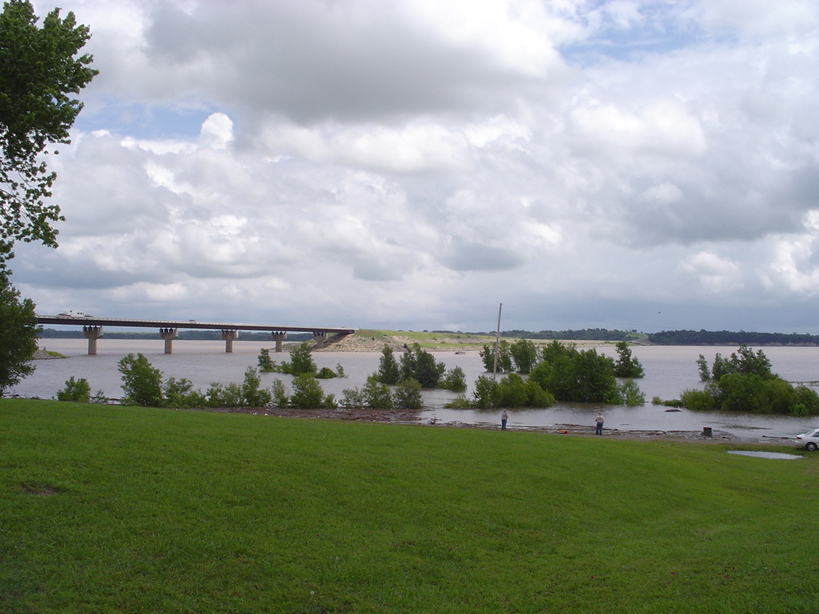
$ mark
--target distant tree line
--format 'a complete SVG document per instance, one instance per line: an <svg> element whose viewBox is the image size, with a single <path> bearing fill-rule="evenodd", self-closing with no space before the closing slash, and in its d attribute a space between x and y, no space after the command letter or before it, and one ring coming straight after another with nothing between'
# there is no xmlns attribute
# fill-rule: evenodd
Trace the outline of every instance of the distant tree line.
<svg viewBox="0 0 819 614"><path fill-rule="evenodd" d="M719 331L708 331L681 330L677 331L665 331L648 334L648 341L653 344L660 345L800 345L819 345L819 336L815 335L792 333L788 334L780 333L771 333Z"/></svg>
<svg viewBox="0 0 819 614"><path fill-rule="evenodd" d="M520 339L572 340L591 340L614 341L631 340L640 335L636 330L626 331L597 328L589 328L585 329L557 331L547 330L537 332L518 330L500 331L500 337ZM496 332L479 332L475 333L465 333L472 335L487 335L494 336Z"/></svg>

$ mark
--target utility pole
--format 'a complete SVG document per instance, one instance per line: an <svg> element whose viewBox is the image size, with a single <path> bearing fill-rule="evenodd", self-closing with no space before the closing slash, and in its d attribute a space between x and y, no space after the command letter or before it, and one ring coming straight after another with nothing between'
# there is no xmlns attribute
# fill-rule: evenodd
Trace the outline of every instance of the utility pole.
<svg viewBox="0 0 819 614"><path fill-rule="evenodd" d="M496 337L494 349L494 358L493 377L493 381L496 380L498 361L499 347L500 327L502 307L502 303L499 304L498 320L496 332Z"/></svg>

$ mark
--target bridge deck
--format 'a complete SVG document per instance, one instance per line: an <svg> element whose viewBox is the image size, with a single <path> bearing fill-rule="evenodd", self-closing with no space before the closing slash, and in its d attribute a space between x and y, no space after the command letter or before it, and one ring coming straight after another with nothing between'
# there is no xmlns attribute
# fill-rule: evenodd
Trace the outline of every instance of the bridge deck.
<svg viewBox="0 0 819 614"><path fill-rule="evenodd" d="M207 322L191 321L126 319L122 318L103 318L87 316L44 316L37 316L38 324L98 326L191 329L251 331L330 333L339 334L353 334L356 329L346 328L285 326Z"/></svg>

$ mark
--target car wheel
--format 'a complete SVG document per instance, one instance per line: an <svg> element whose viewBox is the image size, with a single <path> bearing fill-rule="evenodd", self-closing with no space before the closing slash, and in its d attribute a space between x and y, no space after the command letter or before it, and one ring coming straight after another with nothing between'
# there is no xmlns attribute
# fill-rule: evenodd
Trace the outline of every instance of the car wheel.
<svg viewBox="0 0 819 614"><path fill-rule="evenodd" d="M813 442L808 442L805 446L805 448L809 451L813 451L817 450L817 444Z"/></svg>

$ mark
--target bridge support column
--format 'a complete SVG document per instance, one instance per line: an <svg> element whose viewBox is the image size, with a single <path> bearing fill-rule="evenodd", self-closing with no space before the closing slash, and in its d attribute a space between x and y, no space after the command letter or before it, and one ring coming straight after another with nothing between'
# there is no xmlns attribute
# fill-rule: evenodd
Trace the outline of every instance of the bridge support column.
<svg viewBox="0 0 819 614"><path fill-rule="evenodd" d="M283 342L287 336L287 332L272 332L272 337L275 342L275 352L279 353L283 352Z"/></svg>
<svg viewBox="0 0 819 614"><path fill-rule="evenodd" d="M83 326L83 335L88 341L88 355L97 355L97 340L103 336L103 326Z"/></svg>
<svg viewBox="0 0 819 614"><path fill-rule="evenodd" d="M178 334L178 329L172 328L160 328L159 332L160 336L165 342L164 351L165 354L172 354L172 343L173 339L177 338Z"/></svg>
<svg viewBox="0 0 819 614"><path fill-rule="evenodd" d="M313 338L316 344L314 349L318 350L323 349L327 338L327 332L313 332Z"/></svg>
<svg viewBox="0 0 819 614"><path fill-rule="evenodd" d="M221 332L222 338L226 344L226 353L233 353L233 342L238 336L238 331L229 329L223 329Z"/></svg>

